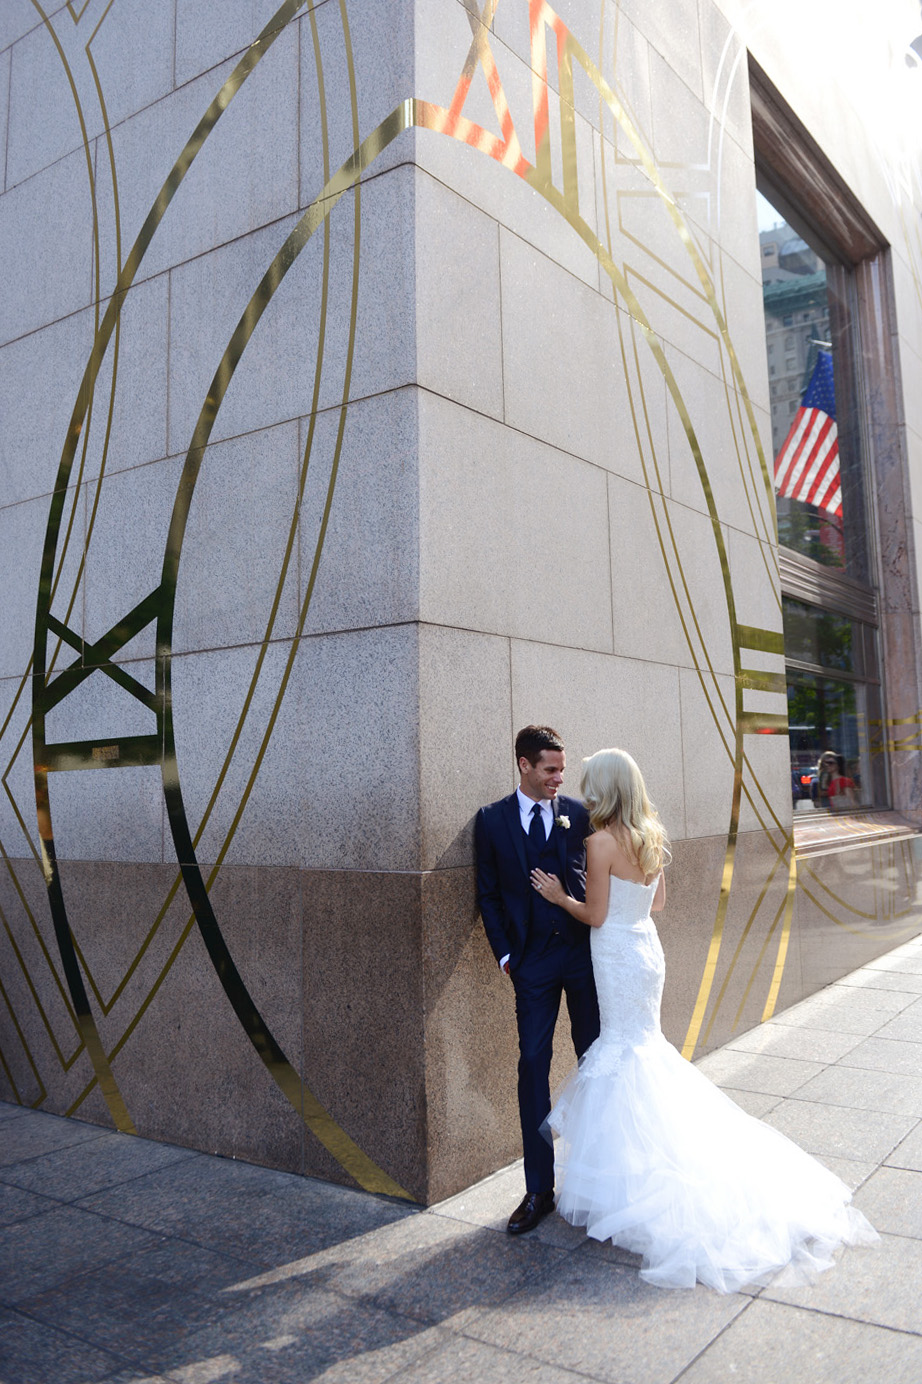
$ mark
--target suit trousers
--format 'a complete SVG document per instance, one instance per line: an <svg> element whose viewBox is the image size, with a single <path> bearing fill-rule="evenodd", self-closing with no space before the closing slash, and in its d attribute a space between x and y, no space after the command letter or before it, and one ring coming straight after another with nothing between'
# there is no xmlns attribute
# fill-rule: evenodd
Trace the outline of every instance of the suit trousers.
<svg viewBox="0 0 922 1384"><path fill-rule="evenodd" d="M600 1021L589 947L583 940L577 945L555 935L542 947L528 948L512 975L516 1001L516 1015L519 1040L518 1095L522 1132L526 1191L541 1193L554 1189L554 1156L551 1136L540 1129L550 1111L550 1072L553 1039L562 994L566 994L572 1041L578 1059L599 1035Z"/></svg>

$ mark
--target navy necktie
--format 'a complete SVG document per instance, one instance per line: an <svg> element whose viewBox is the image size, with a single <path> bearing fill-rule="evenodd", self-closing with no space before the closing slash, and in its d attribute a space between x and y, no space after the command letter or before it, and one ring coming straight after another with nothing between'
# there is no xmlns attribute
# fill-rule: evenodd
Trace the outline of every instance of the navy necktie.
<svg viewBox="0 0 922 1384"><path fill-rule="evenodd" d="M540 803L535 803L532 809L532 817L528 833L530 841L538 851L543 851L547 839L543 821Z"/></svg>

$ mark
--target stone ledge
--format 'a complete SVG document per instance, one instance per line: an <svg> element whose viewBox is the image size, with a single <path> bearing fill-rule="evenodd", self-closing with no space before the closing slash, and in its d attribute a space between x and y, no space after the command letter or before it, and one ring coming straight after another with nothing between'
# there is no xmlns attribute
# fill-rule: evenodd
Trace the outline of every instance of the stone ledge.
<svg viewBox="0 0 922 1384"><path fill-rule="evenodd" d="M817 814L817 819L806 822L793 821L795 852L799 858L843 850L880 841L913 837L921 834L918 829L894 811L883 811L871 813L855 813L836 815Z"/></svg>

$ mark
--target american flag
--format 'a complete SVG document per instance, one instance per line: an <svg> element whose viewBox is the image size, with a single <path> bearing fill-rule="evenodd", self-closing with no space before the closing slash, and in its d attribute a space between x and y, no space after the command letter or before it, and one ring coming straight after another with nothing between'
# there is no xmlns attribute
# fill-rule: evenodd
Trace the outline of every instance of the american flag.
<svg viewBox="0 0 922 1384"><path fill-rule="evenodd" d="M779 496L809 503L836 516L842 516L842 500L836 423L832 354L827 350L819 350L813 373L787 437L776 458L774 466L775 489Z"/></svg>

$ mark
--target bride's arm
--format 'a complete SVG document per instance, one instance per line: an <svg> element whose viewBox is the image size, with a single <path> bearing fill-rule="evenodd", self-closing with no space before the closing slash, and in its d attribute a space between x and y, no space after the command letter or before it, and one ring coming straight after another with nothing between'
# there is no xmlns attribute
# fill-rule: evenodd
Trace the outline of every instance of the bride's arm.
<svg viewBox="0 0 922 1384"><path fill-rule="evenodd" d="M604 921L608 910L609 896L609 881L614 850L614 842L608 833L597 832L588 838L586 845L587 865L586 900L582 903L567 894L557 877L536 869L532 871L531 880L534 888L550 902L563 908L577 920L591 927L599 927Z"/></svg>
<svg viewBox="0 0 922 1384"><path fill-rule="evenodd" d="M661 911L665 903L665 874L661 871L658 882L656 891L650 907L651 912L656 911Z"/></svg>

